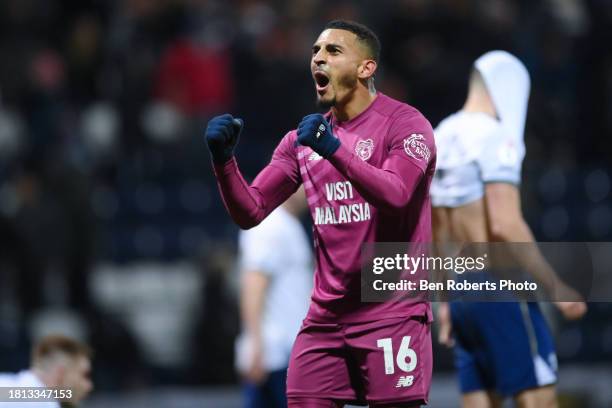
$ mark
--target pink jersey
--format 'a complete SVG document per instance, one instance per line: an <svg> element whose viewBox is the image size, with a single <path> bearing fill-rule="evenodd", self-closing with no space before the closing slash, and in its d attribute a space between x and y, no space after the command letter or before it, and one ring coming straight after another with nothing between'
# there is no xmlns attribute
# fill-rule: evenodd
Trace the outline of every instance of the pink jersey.
<svg viewBox="0 0 612 408"><path fill-rule="evenodd" d="M436 152L431 124L414 108L379 93L377 97L365 111L347 122L338 122L330 113L326 116L332 126L334 135L340 139L341 147L326 161L308 147L297 145L295 131L288 132L276 149L270 163L249 187L241 177L234 160L215 169L225 204L236 221L242 226L249 227L264 217L303 182L313 222L316 268L312 301L308 316L311 320L325 322L363 322L395 317L422 315L431 316L429 304L421 301L370 303L361 302L361 244L376 242L431 242L431 209L429 189L435 168Z"/></svg>

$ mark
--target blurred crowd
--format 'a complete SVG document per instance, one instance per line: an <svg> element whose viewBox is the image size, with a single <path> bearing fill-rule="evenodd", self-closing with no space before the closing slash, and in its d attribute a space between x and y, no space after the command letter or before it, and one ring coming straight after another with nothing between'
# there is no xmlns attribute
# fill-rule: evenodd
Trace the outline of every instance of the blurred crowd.
<svg viewBox="0 0 612 408"><path fill-rule="evenodd" d="M610 200L612 144L612 4L607 0L414 0L362 1L298 0L3 0L0 4L0 355L4 370L15 369L26 357L34 327L59 319L70 322L93 340L101 389L158 381L209 383L233 381L231 338L237 331L235 295L229 273L236 230L222 208L211 173L209 157L202 140L203 127L212 115L231 111L247 123L237 153L245 174L251 178L269 159L275 144L306 115L315 111L313 83L309 71L310 48L325 22L335 18L354 19L373 27L382 41L382 60L375 84L380 91L418 107L434 125L464 101L471 62L485 51L498 48L511 51L524 61L533 79L526 137L528 151L524 168L525 214L540 240L603 241L612 239L612 204ZM142 289L155 280L159 296L182 312L146 325L148 291L136 297L128 291L116 298L127 274L140 277L129 282ZM183 337L184 355L166 360L158 356L165 347L151 327L177 328L179 315L190 321ZM179 265L184 260L191 266L172 268L180 280L193 283L170 293L164 272L141 275L129 265ZM145 307L130 320L124 316L139 299ZM566 354L570 356L593 346L583 342ZM185 293L198 300L185 305ZM143 351L142 339L149 339L148 348Z"/></svg>

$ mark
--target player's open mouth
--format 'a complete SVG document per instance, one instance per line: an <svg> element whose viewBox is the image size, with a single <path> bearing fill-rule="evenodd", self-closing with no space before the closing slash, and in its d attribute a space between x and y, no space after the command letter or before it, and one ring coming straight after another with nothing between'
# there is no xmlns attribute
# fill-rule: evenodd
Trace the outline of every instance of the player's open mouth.
<svg viewBox="0 0 612 408"><path fill-rule="evenodd" d="M316 89L319 94L321 94L325 92L329 84L330 80L327 74L323 71L317 71L313 74L316 85Z"/></svg>

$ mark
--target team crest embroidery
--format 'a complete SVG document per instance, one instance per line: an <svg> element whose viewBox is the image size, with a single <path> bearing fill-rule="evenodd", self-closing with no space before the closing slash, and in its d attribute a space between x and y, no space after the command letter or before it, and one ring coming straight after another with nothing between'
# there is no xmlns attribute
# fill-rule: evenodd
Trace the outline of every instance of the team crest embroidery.
<svg viewBox="0 0 612 408"><path fill-rule="evenodd" d="M517 164L519 160L518 152L512 141L508 141L507 143L502 146L498 149L498 158L499 162L507 166L513 166Z"/></svg>
<svg viewBox="0 0 612 408"><path fill-rule="evenodd" d="M425 137L421 134L411 134L408 138L404 140L404 150L409 156L419 160L429 161L431 153L428 147L424 141Z"/></svg>
<svg viewBox="0 0 612 408"><path fill-rule="evenodd" d="M366 161L371 157L374 148L374 144L372 139L367 139L365 140L361 140L357 143L355 148L355 152L361 160Z"/></svg>

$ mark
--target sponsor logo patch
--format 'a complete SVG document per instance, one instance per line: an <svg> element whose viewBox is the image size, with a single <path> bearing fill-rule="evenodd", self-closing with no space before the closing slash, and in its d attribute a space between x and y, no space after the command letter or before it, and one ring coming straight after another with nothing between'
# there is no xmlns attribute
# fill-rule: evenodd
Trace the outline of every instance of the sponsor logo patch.
<svg viewBox="0 0 612 408"><path fill-rule="evenodd" d="M429 161L431 154L429 148L424 141L425 139L422 134L412 134L404 140L404 149L406 153L409 156L417 160Z"/></svg>
<svg viewBox="0 0 612 408"><path fill-rule="evenodd" d="M516 147L512 141L508 141L503 145L499 148L497 153L499 162L506 166L513 166L519 163L519 157L518 152Z"/></svg>

